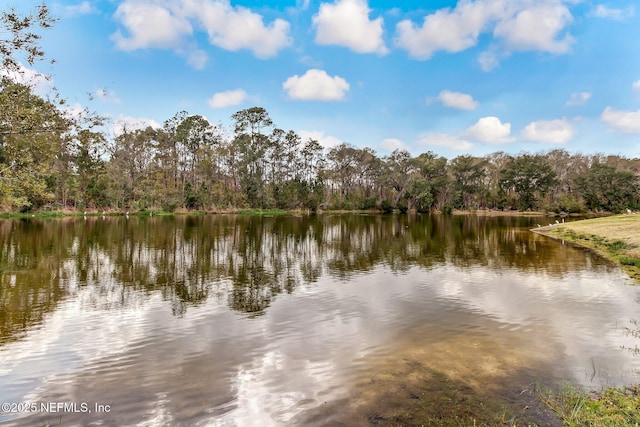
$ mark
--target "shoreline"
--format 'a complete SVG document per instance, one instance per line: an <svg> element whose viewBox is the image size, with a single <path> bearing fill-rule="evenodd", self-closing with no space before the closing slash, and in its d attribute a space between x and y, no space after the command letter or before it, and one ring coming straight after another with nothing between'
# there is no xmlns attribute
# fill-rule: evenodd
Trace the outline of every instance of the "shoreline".
<svg viewBox="0 0 640 427"><path fill-rule="evenodd" d="M636 284L640 286L640 214L632 213L601 218L586 219L568 223L562 223L531 229L531 232L592 251L621 267ZM596 392L571 387L556 391L548 390L540 393L539 397L549 408L553 410L565 425L573 426L584 425L637 425L640 421L640 414L637 409L640 408L640 384L624 387L609 387ZM640 334L640 330L632 330L631 334Z"/></svg>
<svg viewBox="0 0 640 427"><path fill-rule="evenodd" d="M640 286L640 214L622 214L599 218L585 219L568 223L558 223L531 229L531 232L557 240L561 240L580 247L588 249L613 262L625 271L636 283Z"/></svg>
<svg viewBox="0 0 640 427"><path fill-rule="evenodd" d="M227 214L246 215L301 215L324 214L375 214L384 215L405 214L396 212L392 214L385 213L378 209L368 209L364 210L354 209L325 209L314 211L306 209L294 209L288 210L274 209L230 208L228 209L194 210L180 209L173 211L165 211L161 209L121 210L95 210L87 211L63 210L49 211L15 212L8 211L0 212L0 219L27 218L53 218L76 217L94 217L107 216L111 217L122 216L157 216L192 215L223 215ZM544 211L494 210L455 210L446 214L439 210L435 210L429 213L419 213L423 215L432 213L441 215L495 217L557 217L557 213ZM570 217L581 217L594 215L591 213L577 215L572 213ZM412 210L406 213L412 215L419 214Z"/></svg>

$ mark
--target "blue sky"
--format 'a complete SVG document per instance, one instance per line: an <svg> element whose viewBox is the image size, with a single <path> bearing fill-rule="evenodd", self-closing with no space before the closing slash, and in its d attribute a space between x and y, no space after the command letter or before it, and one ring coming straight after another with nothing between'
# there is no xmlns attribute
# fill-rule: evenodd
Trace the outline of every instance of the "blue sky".
<svg viewBox="0 0 640 427"><path fill-rule="evenodd" d="M405 148L415 155L430 150L450 158L463 154L482 155L498 151L517 153L563 148L571 152L617 154L640 157L640 15L636 1L524 0L426 1L338 0L238 1L216 0L60 0L47 3L60 22L44 36L43 44L48 56L56 60L55 64L36 63L35 70L52 75L55 86L69 101L112 117L114 122L161 124L180 110L205 116L210 122L231 128L231 113L254 106L265 107L278 127L318 139L325 147L345 142L361 147L369 146L383 156L395 148ZM13 3L25 10L41 2L26 0Z"/></svg>

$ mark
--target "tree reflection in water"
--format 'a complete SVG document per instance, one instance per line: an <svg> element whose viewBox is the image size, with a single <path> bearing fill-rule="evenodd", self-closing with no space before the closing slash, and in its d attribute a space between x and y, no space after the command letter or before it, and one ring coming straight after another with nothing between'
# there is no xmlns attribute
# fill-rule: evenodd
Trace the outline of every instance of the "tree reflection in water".
<svg viewBox="0 0 640 427"><path fill-rule="evenodd" d="M483 266L498 270L508 268L542 271L555 277L591 264L594 256L588 253L583 257L572 256L563 246L528 232L535 219L516 217L489 218L472 216L406 215L349 215L281 216L275 217L220 215L216 216L132 217L43 220L0 220L0 344L17 339L32 325L37 325L65 299L71 297L82 287L91 287L91 297L85 303L107 309L116 309L136 304L153 293L160 293L171 305L174 315L182 317L191 306L199 305L209 298L226 298L231 309L253 316L261 315L280 293L293 293L301 284L312 284L324 275L339 281L381 266L400 273L416 265L427 269L448 263L462 267Z"/></svg>

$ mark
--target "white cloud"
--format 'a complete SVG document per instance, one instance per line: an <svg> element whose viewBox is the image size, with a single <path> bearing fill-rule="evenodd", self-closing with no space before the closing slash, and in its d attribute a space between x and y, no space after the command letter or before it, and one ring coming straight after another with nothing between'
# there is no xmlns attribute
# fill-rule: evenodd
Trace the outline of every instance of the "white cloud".
<svg viewBox="0 0 640 427"><path fill-rule="evenodd" d="M427 133L420 136L417 144L421 146L431 146L444 147L459 151L464 150L470 150L474 145L468 141L455 136L441 133Z"/></svg>
<svg viewBox="0 0 640 427"><path fill-rule="evenodd" d="M333 148L345 142L333 136L325 135L325 133L321 131L315 131L301 130L297 132L304 144L310 139L316 140L323 148L328 149Z"/></svg>
<svg viewBox="0 0 640 427"><path fill-rule="evenodd" d="M640 93L640 80L638 80L632 83L632 89L635 91Z"/></svg>
<svg viewBox="0 0 640 427"><path fill-rule="evenodd" d="M301 76L295 75L287 79L283 84L283 88L287 91L288 95L291 99L306 100L331 101L343 100L350 87L346 80L338 76L331 77L323 70L315 69L311 69Z"/></svg>
<svg viewBox="0 0 640 427"><path fill-rule="evenodd" d="M442 102L442 104L448 107L460 109L465 110L473 110L478 106L478 102L474 100L472 96L467 94L445 90L438 95L437 99Z"/></svg>
<svg viewBox="0 0 640 427"><path fill-rule="evenodd" d="M496 144L512 142L516 140L511 135L511 123L502 123L498 117L490 116L481 118L473 125L466 130L465 135L474 140L491 144Z"/></svg>
<svg viewBox="0 0 640 427"><path fill-rule="evenodd" d="M374 20L369 20L370 10L366 0L338 0L334 3L322 3L318 13L312 17L313 24L317 31L315 41L321 45L337 45L347 47L358 53L377 53L383 55L389 52L382 39L383 29L383 18L379 17Z"/></svg>
<svg viewBox="0 0 640 427"><path fill-rule="evenodd" d="M404 20L397 24L395 41L396 45L408 51L411 57L423 60L431 58L435 52L442 50L449 52L458 52L476 45L479 34L486 25L491 16L486 6L490 3L485 1L478 1L474 2L462 1L453 9L442 9L424 17L422 27L418 27L408 20Z"/></svg>
<svg viewBox="0 0 640 427"><path fill-rule="evenodd" d="M62 110L63 114L68 118L73 120L76 119L80 119L85 114L86 110L78 103L73 103L75 104L66 105Z"/></svg>
<svg viewBox="0 0 640 427"><path fill-rule="evenodd" d="M224 108L241 104L246 98L247 100L248 94L244 90L240 89L234 89L236 90L231 90L214 94L213 97L208 100L208 104L213 108Z"/></svg>
<svg viewBox="0 0 640 427"><path fill-rule="evenodd" d="M94 92L95 96L102 102L107 103L120 103L121 101L115 93L114 91L104 88L100 88L102 89L96 89Z"/></svg>
<svg viewBox="0 0 640 427"><path fill-rule="evenodd" d="M563 144L569 141L575 134L575 130L569 121L565 119L556 119L558 120L544 121L538 121L530 123L523 129L522 134L523 138L528 141L545 142L559 144Z"/></svg>
<svg viewBox="0 0 640 427"><path fill-rule="evenodd" d="M487 71L496 67L500 59L507 56L514 51L532 50L555 53L567 53L574 39L568 34L561 34L574 19L567 7L558 0L548 0L537 3L525 0L478 0L474 1L462 0L453 8L441 9L424 17L421 27L408 20L404 20L397 24L395 42L397 46L408 51L411 57L421 60L429 60L437 51L459 52L477 45L479 35L492 32L495 40L500 42L498 47L494 43L487 52L480 55L479 61L483 69Z"/></svg>
<svg viewBox="0 0 640 427"><path fill-rule="evenodd" d="M383 150L389 151L391 152L395 150L404 150L409 151L409 149L408 145L401 140L396 138L388 138L383 140L380 146Z"/></svg>
<svg viewBox="0 0 640 427"><path fill-rule="evenodd" d="M598 4L598 5L590 11L590 16L618 21L622 21L627 17L632 17L634 14L634 10L632 6L625 11L621 9L614 8L610 8L602 4Z"/></svg>
<svg viewBox="0 0 640 427"><path fill-rule="evenodd" d="M66 6L64 10L66 16L83 15L90 14L96 12L92 5L89 1L84 1L76 5Z"/></svg>
<svg viewBox="0 0 640 427"><path fill-rule="evenodd" d="M210 43L226 50L234 51L245 49L252 51L258 58L269 58L274 56L283 48L291 44L289 34L290 24L286 21L278 18L266 26L262 16L244 7L232 7L228 0L182 0L171 2L159 0L125 0L118 7L114 16L122 25L126 34L119 30L111 36L119 49L127 51L148 48L174 49L188 58L189 63L196 68L203 68L206 60L206 53L196 48L185 49L186 40L193 35L194 28L202 28L208 33Z"/></svg>
<svg viewBox="0 0 640 427"><path fill-rule="evenodd" d="M193 19L198 20L205 28L209 36L210 43L226 50L233 51L244 49L250 50L259 58L268 58L276 56L279 51L292 43L289 35L290 25L286 20L276 19L269 25L265 25L262 16L244 7L232 7L228 0L182 0L185 14Z"/></svg>
<svg viewBox="0 0 640 427"><path fill-rule="evenodd" d="M481 53L478 57L478 61L483 71L487 72L492 70L498 66L500 62L500 60L510 55L508 52L500 51L499 52L497 48L493 47L488 50Z"/></svg>
<svg viewBox="0 0 640 427"><path fill-rule="evenodd" d="M310 0L296 0L296 8L303 11L308 9L310 4Z"/></svg>
<svg viewBox="0 0 640 427"><path fill-rule="evenodd" d="M601 115L601 120L613 128L624 133L640 133L640 110L634 112L632 111L622 111L616 110L607 106Z"/></svg>
<svg viewBox="0 0 640 427"><path fill-rule="evenodd" d="M112 37L119 49L127 51L146 48L178 48L181 44L184 37L192 34L192 27L188 19L180 14L180 10L165 7L150 0L139 1L127 0L119 5L114 16L126 29L129 34L128 38L118 30Z"/></svg>
<svg viewBox="0 0 640 427"><path fill-rule="evenodd" d="M194 48L188 52L187 56L187 60L189 64L196 70L202 70L205 66L208 60L208 56L206 52L200 49Z"/></svg>
<svg viewBox="0 0 640 427"><path fill-rule="evenodd" d="M493 32L494 36L503 39L509 51L522 51L533 50L559 54L569 52L574 39L567 33L562 39L558 39L565 28L573 22L573 17L567 7L561 3L543 2L534 6L524 8L508 19L501 19L495 27Z"/></svg>
<svg viewBox="0 0 640 427"><path fill-rule="evenodd" d="M589 92L580 92L578 93L574 93L571 95L569 100L567 100L565 105L570 106L578 106L585 105L591 97L591 93Z"/></svg>
<svg viewBox="0 0 640 427"><path fill-rule="evenodd" d="M137 118L136 117L120 115L117 119L113 120L113 125L112 130L114 135L118 136L122 134L126 128L127 131L140 130L145 129L150 126L155 129L159 129L162 128L162 125L153 119L141 117Z"/></svg>
<svg viewBox="0 0 640 427"><path fill-rule="evenodd" d="M54 86L52 80L46 75L26 67L22 64L18 64L18 69L15 71L9 71L5 68L0 69L0 76L8 77L11 80L17 83L30 87L33 93L41 97L50 93Z"/></svg>

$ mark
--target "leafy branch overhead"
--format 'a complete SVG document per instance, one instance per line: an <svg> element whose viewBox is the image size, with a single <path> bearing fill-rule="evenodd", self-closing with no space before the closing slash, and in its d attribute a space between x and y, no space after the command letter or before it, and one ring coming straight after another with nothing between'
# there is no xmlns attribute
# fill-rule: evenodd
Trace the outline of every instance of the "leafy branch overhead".
<svg viewBox="0 0 640 427"><path fill-rule="evenodd" d="M51 28L57 19L52 17L47 6L44 4L37 6L35 10L25 16L18 14L14 7L8 11L3 11L0 17L0 54L2 57L2 67L7 71L20 71L21 68L18 56L22 55L24 60L31 65L40 60L44 59L45 53L39 44L42 36L39 32L41 30Z"/></svg>

